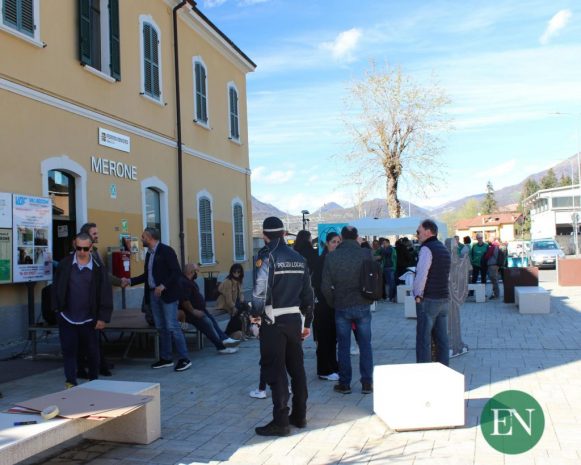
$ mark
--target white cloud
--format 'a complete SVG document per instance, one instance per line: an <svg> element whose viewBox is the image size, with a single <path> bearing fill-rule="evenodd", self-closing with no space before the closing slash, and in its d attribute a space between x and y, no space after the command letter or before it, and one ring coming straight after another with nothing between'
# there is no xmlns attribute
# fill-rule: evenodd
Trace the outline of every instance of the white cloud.
<svg viewBox="0 0 581 465"><path fill-rule="evenodd" d="M277 185L286 183L290 181L294 176L294 171L292 170L283 171L279 170L268 171L267 167L261 166L253 169L252 172L252 183L260 183L272 185L276 184Z"/></svg>
<svg viewBox="0 0 581 465"><path fill-rule="evenodd" d="M356 48L362 36L362 31L357 28L353 28L339 33L335 40L330 42L323 42L320 47L324 50L330 51L333 57L338 60L345 59L351 62L352 58L352 53Z"/></svg>
<svg viewBox="0 0 581 465"><path fill-rule="evenodd" d="M546 45L550 40L554 36L558 34L563 28L565 28L571 17L572 13L570 9L566 9L560 11L553 16L549 22L546 29L542 35L539 40L542 45Z"/></svg>
<svg viewBox="0 0 581 465"><path fill-rule="evenodd" d="M239 4L244 6L248 5L252 5L269 2L271 0L240 0Z"/></svg>
<svg viewBox="0 0 581 465"><path fill-rule="evenodd" d="M207 8L211 8L220 6L226 2L228 0L204 0L204 6Z"/></svg>
<svg viewBox="0 0 581 465"><path fill-rule="evenodd" d="M512 159L500 164L495 164L488 169L480 170L474 173L476 178L485 179L489 179L493 180L497 178L502 174L508 173L513 177L513 170L517 164L517 159Z"/></svg>

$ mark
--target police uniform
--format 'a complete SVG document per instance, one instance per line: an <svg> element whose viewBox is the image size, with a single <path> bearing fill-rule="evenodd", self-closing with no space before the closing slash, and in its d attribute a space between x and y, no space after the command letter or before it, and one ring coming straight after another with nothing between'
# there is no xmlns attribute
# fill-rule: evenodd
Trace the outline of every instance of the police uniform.
<svg viewBox="0 0 581 465"><path fill-rule="evenodd" d="M262 317L260 336L261 370L265 380L271 386L273 406L273 421L264 427L256 428L257 434L283 436L289 433L289 423L299 427L306 427L306 402L308 397L302 347L302 327L310 328L313 316L314 296L307 264L302 256L287 246L282 237L270 241L259 253L256 267L258 271L253 292L251 315ZM283 232L284 228L281 219L274 217L265 219L263 226L264 232ZM289 418L288 400L289 396L287 372L290 376L293 396L292 401L292 413Z"/></svg>

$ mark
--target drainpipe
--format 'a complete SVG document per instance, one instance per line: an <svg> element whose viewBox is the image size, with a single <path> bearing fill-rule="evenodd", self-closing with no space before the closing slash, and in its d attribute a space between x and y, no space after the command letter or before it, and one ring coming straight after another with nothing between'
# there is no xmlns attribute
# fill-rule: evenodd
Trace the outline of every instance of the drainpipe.
<svg viewBox="0 0 581 465"><path fill-rule="evenodd" d="M183 197L183 176L182 157L183 159L182 144L181 117L181 105L179 73L179 49L178 44L177 15L178 11L187 3L193 8L195 8L196 3L192 0L183 0L173 8L173 25L174 47L174 64L176 111L177 152L178 158L178 201L179 225L180 262L183 270L185 266L184 218Z"/></svg>

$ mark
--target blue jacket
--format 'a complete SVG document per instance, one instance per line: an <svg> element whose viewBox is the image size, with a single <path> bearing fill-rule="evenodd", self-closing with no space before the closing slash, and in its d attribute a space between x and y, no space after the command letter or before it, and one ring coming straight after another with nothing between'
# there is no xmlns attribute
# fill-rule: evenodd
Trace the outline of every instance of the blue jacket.
<svg viewBox="0 0 581 465"><path fill-rule="evenodd" d="M267 305L271 305L274 309L298 307L305 318L305 327L310 327L313 317L314 295L310 280L309 271L305 258L295 251L289 248L281 237L270 242L260 250L256 264L257 272L255 284L253 290L251 315L256 316L262 316Z"/></svg>

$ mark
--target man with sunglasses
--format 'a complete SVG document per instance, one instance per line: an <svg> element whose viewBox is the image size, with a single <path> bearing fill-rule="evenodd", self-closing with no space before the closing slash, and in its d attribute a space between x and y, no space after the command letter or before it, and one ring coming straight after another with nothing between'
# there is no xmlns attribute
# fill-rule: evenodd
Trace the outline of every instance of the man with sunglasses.
<svg viewBox="0 0 581 465"><path fill-rule="evenodd" d="M64 363L64 368L66 380L65 387L69 388L77 385L77 359L80 350L87 355L88 362L88 371L89 379L97 379L99 372L99 330L103 329L110 318L112 311L112 289L107 280L106 271L102 265L92 258L92 240L88 234L81 233L74 238L75 252L61 260L56 270L53 281L52 294L52 310L58 314L59 333Z"/></svg>

